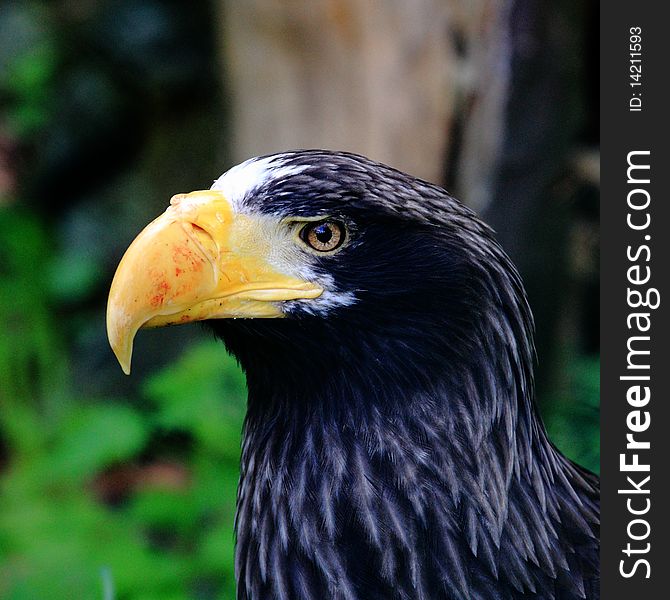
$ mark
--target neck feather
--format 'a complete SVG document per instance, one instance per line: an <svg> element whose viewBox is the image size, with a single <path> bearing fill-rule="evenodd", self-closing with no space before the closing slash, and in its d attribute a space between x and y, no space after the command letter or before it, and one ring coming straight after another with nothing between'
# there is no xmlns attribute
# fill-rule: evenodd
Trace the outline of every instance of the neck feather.
<svg viewBox="0 0 670 600"><path fill-rule="evenodd" d="M392 597L393 585L426 592L418 598L431 598L432 589L453 589L453 598L471 598L483 581L503 579L511 590L531 589L569 569L566 557L575 540L560 529L568 525L579 530L578 540L592 540L596 518L594 482L555 451L548 441L531 401L530 344L509 344L514 325L498 317L481 340L458 364L442 355L433 355L429 365L410 362L377 371L334 363L328 371L321 369L318 385L291 381L273 386L249 372L249 407L245 429L237 522L237 567L239 583L247 598L329 597L363 599ZM365 339L364 353L388 351L388 340ZM476 560L481 573L475 581L464 560ZM362 595L360 581L376 581Z"/></svg>

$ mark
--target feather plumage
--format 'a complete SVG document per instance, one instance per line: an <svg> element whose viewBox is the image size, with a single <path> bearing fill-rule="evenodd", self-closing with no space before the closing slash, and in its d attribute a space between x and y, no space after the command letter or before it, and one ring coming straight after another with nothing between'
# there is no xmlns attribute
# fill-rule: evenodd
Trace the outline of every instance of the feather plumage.
<svg viewBox="0 0 670 600"><path fill-rule="evenodd" d="M238 502L236 562L239 600L329 599L336 600L569 600L598 598L598 478L568 461L550 443L534 406L532 319L519 275L484 223L442 189L354 155L316 151L301 151L264 158L264 174L236 200L246 209L281 216L329 216L341 219L351 227L351 243L337 255L317 260L314 268L352 301L311 309L303 302L287 303L288 318L275 321L228 321L211 323L247 372L249 391Z"/></svg>

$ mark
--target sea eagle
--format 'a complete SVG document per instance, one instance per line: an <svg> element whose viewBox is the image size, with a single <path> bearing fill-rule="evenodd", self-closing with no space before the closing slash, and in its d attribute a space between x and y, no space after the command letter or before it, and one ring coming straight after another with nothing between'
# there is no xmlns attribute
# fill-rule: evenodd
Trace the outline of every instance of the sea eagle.
<svg viewBox="0 0 670 600"><path fill-rule="evenodd" d="M599 485L597 477L565 458L548 439L534 403L533 378L534 351L532 318L519 274L484 223L442 188L354 154L307 149L251 159L225 172L209 190L173 196L169 208L138 235L119 264L109 295L107 322L110 343L124 371L129 373L133 339L140 328L205 320L246 372L248 387L236 521L236 572L238 600L591 600L599 598Z"/></svg>

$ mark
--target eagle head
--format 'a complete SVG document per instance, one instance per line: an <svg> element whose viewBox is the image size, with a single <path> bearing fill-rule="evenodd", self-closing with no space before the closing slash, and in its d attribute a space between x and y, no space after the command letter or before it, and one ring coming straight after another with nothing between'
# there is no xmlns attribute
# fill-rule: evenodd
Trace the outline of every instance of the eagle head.
<svg viewBox="0 0 670 600"><path fill-rule="evenodd" d="M173 196L169 208L139 235L122 259L111 288L107 317L110 342L124 370L129 373L133 339L139 328L207 320L250 374L272 370L289 386L305 385L320 363L345 363L352 373L376 355L381 377L398 372L420 384L428 370L460 369L492 341L516 344L514 361L526 369L532 361L532 321L517 273L489 230L471 211L440 188L354 154L312 150L282 153L249 160L225 172L209 190ZM522 375L530 386L530 371Z"/></svg>
<svg viewBox="0 0 670 600"><path fill-rule="evenodd" d="M237 519L236 571L239 599L258 600L285 598L468 600L473 598L592 599L598 596L598 479L568 461L550 444L534 407L532 318L519 275L484 223L443 189L354 154L307 150L254 158L228 171L208 190L174 196L168 209L139 234L120 263L110 291L107 318L109 341L124 370L129 373L133 338L140 328L205 320L238 359L247 376L249 395L243 440Z"/></svg>

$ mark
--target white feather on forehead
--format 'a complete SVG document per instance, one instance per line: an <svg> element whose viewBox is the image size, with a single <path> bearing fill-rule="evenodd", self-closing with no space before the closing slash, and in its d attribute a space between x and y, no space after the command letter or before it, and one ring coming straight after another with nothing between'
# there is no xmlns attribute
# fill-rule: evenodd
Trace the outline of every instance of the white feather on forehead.
<svg viewBox="0 0 670 600"><path fill-rule="evenodd" d="M308 165L300 165L284 166L281 154L262 158L251 158L231 168L215 181L211 188L213 190L221 191L231 204L234 210L241 210L244 199L248 193L262 186L269 181L281 179L297 174L306 169Z"/></svg>
<svg viewBox="0 0 670 600"><path fill-rule="evenodd" d="M304 302L300 300L283 302L283 309L288 313L294 312L299 307L306 312L314 314L326 314L330 309L340 306L347 306L356 302L355 293L335 290L332 276L321 271L315 271L309 260L309 256L297 251L292 242L293 237L287 235L285 240L282 234L277 237L275 250L267 259L277 270L308 281L315 281L323 286L324 292L320 297ZM249 210L244 201L249 194L271 181L286 178L304 171L310 165L285 165L285 155L278 154L261 158L252 158L231 168L215 181L210 189L222 192L236 213L243 213ZM290 239L290 253L281 252L282 243ZM266 215L266 219L272 219L271 215Z"/></svg>

